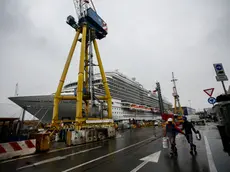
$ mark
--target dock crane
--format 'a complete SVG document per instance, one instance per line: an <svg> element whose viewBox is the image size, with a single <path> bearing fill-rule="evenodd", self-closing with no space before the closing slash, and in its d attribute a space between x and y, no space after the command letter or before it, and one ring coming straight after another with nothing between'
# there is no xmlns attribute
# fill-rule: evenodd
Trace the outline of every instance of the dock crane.
<svg viewBox="0 0 230 172"><path fill-rule="evenodd" d="M161 92L161 87L159 82L156 82L156 90L158 93L158 100L160 112L161 115L165 114L164 113L164 104Z"/></svg>
<svg viewBox="0 0 230 172"><path fill-rule="evenodd" d="M77 15L77 19L70 15L67 19L66 23L72 27L76 32L75 36L66 61L54 98L54 101L52 123L52 126L58 126L61 120L58 117L59 108L59 104L61 100L76 100L76 114L74 122L77 130L81 130L82 126L86 125L87 121L91 119L91 122L100 119L100 123L103 120L98 116L93 116L94 111L95 107L95 100L100 101L106 102L107 106L107 123L113 123L112 116L112 100L106 78L99 51L98 45L96 40L100 40L106 37L108 30L106 22L97 14L95 7L92 1L86 0L73 0L75 8ZM74 96L67 96L61 95L61 93L65 80L71 61L76 45L79 40L81 46L80 53L79 68L77 85L76 92ZM93 69L94 65L99 67L102 80L106 95L102 96L95 96L94 91L94 76ZM93 59L93 47L96 55L97 65L94 64ZM82 111L83 109L83 102L85 102L85 115L84 117ZM81 34L81 38L79 38Z"/></svg>
<svg viewBox="0 0 230 172"><path fill-rule="evenodd" d="M172 78L171 82L173 82L173 89L174 105L174 114L179 116L176 117L178 122L182 123L183 122L182 118L183 112L183 110L180 103L179 96L178 91L177 93L176 83L177 79L174 77L174 73L172 71Z"/></svg>

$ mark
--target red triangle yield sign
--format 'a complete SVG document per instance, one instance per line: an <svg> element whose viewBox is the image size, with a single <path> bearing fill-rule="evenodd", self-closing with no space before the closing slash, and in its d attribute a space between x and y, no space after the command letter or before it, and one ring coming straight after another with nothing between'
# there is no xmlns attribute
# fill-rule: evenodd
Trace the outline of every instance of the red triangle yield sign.
<svg viewBox="0 0 230 172"><path fill-rule="evenodd" d="M214 89L215 88L211 88L203 90L205 93L211 97L213 93Z"/></svg>

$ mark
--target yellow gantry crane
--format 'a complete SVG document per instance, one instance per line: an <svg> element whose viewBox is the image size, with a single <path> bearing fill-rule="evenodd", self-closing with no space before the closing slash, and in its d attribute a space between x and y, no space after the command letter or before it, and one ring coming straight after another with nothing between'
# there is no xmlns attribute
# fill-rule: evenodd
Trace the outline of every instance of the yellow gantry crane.
<svg viewBox="0 0 230 172"><path fill-rule="evenodd" d="M95 98L93 86L93 65L92 59L93 61L93 48L94 48L101 76L106 95L98 97L96 99L105 101L107 104L107 109L108 119L112 119L112 100L106 78L99 51L98 45L96 40L105 38L107 34L107 25L100 17L97 13L93 4L86 0L74 0L74 4L77 12L78 21L76 22L74 17L70 16L67 17L67 22L70 26L76 30L76 33L71 47L59 82L54 98L53 114L52 121L52 125L55 126L61 121L58 117L59 109L59 104L61 100L76 100L76 107L75 126L83 126L87 119L90 119L89 113L92 109L94 102ZM78 41L79 41L81 45L79 66L78 79L76 93L74 96L67 96L61 95L61 93L65 80L71 61L72 57ZM82 114L83 102L86 104L85 109L85 118ZM89 104L92 104L90 109ZM85 92L82 91L85 90Z"/></svg>

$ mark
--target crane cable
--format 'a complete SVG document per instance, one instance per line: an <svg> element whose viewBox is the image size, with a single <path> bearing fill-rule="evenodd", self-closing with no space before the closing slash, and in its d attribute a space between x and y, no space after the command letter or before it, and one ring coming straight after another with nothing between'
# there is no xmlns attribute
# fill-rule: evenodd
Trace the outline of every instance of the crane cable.
<svg viewBox="0 0 230 172"><path fill-rule="evenodd" d="M90 0L92 5L95 12L96 12L97 14L96 9L92 0Z"/></svg>

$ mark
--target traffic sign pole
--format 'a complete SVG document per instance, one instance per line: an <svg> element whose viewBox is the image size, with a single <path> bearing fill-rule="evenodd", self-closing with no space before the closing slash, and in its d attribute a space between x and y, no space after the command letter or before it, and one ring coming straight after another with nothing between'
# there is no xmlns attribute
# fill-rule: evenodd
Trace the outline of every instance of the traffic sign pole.
<svg viewBox="0 0 230 172"><path fill-rule="evenodd" d="M221 81L225 94L227 95L227 91L225 86L224 81Z"/></svg>

